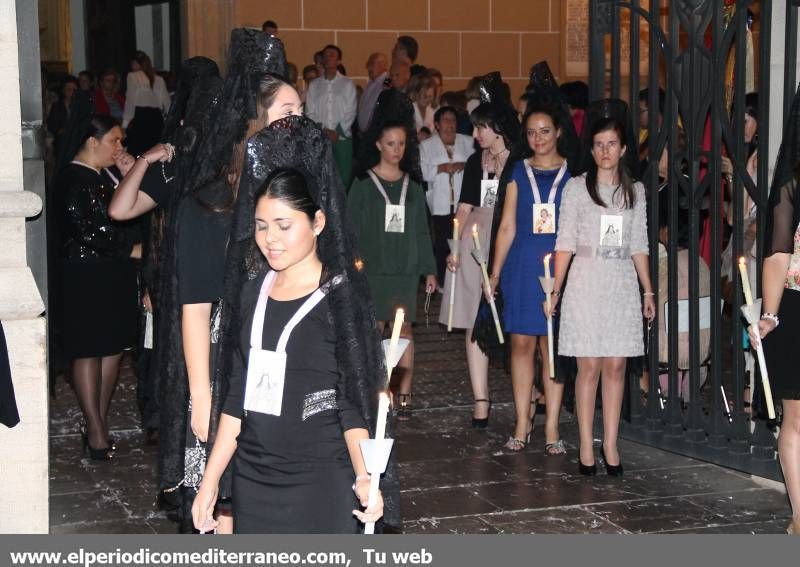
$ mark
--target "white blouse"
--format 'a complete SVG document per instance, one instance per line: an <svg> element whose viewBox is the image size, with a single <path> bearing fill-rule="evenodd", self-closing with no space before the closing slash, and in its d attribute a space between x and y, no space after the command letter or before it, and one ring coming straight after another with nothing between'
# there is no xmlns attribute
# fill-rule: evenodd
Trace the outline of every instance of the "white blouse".
<svg viewBox="0 0 800 567"><path fill-rule="evenodd" d="M127 80L127 88L125 104L123 115L123 127L127 128L129 122L133 119L136 107L150 107L159 108L164 115L169 109L171 104L171 100L164 81L160 76L156 75L152 87L146 74L142 70L128 73Z"/></svg>

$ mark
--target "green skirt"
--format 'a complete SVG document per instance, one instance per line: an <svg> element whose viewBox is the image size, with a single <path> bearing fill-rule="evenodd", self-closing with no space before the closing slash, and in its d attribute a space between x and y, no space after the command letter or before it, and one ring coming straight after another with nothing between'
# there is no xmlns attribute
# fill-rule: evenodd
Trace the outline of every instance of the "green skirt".
<svg viewBox="0 0 800 567"><path fill-rule="evenodd" d="M417 292L419 284L420 276L403 274L389 276L383 275L367 275L367 277L375 307L376 320L381 321L393 321L396 309L400 307L405 308L405 322L415 322L417 309Z"/></svg>

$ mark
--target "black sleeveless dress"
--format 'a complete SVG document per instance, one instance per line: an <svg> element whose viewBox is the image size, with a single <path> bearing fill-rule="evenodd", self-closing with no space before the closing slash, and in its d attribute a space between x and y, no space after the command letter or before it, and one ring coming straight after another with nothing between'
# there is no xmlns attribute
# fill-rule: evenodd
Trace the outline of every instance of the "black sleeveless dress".
<svg viewBox="0 0 800 567"><path fill-rule="evenodd" d="M335 351L335 338L327 299L322 299L291 332L286 349L287 361L281 416L242 411L250 333L257 296L264 277L247 282L243 289L242 312L247 314L223 412L243 420L233 464L233 509L235 533L357 533L358 523L351 511L359 507L352 488L354 474L344 437L345 430L366 427L357 409L344 395L344 377L339 374ZM268 300L261 348L274 351L284 327L306 300L307 296L291 301Z"/></svg>

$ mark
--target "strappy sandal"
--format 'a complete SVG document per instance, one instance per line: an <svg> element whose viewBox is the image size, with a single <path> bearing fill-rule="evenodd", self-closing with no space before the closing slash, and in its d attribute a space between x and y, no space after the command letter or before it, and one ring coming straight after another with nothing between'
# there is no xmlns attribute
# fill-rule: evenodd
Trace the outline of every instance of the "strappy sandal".
<svg viewBox="0 0 800 567"><path fill-rule="evenodd" d="M532 428L528 430L525 440L520 439L513 436L510 436L507 441L504 445L504 448L510 451L515 452L519 452L523 450L530 441L532 434Z"/></svg>
<svg viewBox="0 0 800 567"><path fill-rule="evenodd" d="M563 455L567 453L564 441L560 439L554 442L545 444L545 454L548 456L554 456Z"/></svg>
<svg viewBox="0 0 800 567"><path fill-rule="evenodd" d="M398 394L399 406L397 410L396 415L398 421L409 421L412 416L412 406L410 402L411 394Z"/></svg>
<svg viewBox="0 0 800 567"><path fill-rule="evenodd" d="M519 452L523 450L526 446L526 442L520 439L510 436L506 443L504 444L504 448L510 451L515 452Z"/></svg>

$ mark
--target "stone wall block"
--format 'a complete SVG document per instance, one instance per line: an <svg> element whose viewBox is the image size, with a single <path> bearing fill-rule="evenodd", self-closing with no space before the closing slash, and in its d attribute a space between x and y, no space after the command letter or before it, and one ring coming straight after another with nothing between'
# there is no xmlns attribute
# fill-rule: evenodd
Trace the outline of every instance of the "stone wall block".
<svg viewBox="0 0 800 567"><path fill-rule="evenodd" d="M302 28L302 0L236 0L234 17L237 26L244 27L253 27L260 28L265 20L274 20L279 25L279 31L285 28Z"/></svg>
<svg viewBox="0 0 800 567"><path fill-rule="evenodd" d="M557 4L559 0L552 2L548 0L528 0L524 2L517 0L492 0L492 31L550 31L550 17L551 3Z"/></svg>
<svg viewBox="0 0 800 567"><path fill-rule="evenodd" d="M428 13L429 0L367 0L367 28L373 30L429 30Z"/></svg>
<svg viewBox="0 0 800 567"><path fill-rule="evenodd" d="M303 20L305 29L326 29L341 30L364 29L366 21L366 0L303 0Z"/></svg>
<svg viewBox="0 0 800 567"><path fill-rule="evenodd" d="M490 31L490 0L430 0L430 29L435 30L474 31Z"/></svg>

